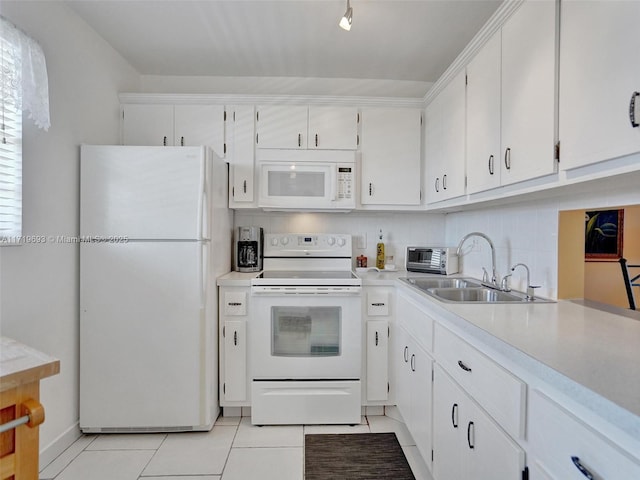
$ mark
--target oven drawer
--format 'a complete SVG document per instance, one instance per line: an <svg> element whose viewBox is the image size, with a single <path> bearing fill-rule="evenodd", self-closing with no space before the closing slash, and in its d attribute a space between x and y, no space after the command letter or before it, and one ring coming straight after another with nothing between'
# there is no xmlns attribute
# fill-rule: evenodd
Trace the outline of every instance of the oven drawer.
<svg viewBox="0 0 640 480"><path fill-rule="evenodd" d="M361 420L361 381L253 381L252 386L252 424L256 425L279 424L359 424Z"/></svg>

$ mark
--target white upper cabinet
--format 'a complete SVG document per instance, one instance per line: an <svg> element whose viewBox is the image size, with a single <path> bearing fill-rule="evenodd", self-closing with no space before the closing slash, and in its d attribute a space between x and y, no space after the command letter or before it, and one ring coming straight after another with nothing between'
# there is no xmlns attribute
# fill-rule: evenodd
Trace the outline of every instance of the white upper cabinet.
<svg viewBox="0 0 640 480"><path fill-rule="evenodd" d="M421 110L414 108L384 108L372 107L362 109L361 174L361 187L360 200L363 205L420 205L421 154Z"/></svg>
<svg viewBox="0 0 640 480"><path fill-rule="evenodd" d="M257 135L257 148L307 149L307 128L308 106L292 106L270 105L268 106L258 106L256 115Z"/></svg>
<svg viewBox="0 0 640 480"><path fill-rule="evenodd" d="M556 116L555 112L556 88L556 2L549 0L527 0L502 27L502 107L501 111L502 153L502 166L501 183L505 185L554 173L556 169L555 144Z"/></svg>
<svg viewBox="0 0 640 480"><path fill-rule="evenodd" d="M125 104L123 107L123 145L153 146L174 145L174 109L173 105L167 105Z"/></svg>
<svg viewBox="0 0 640 480"><path fill-rule="evenodd" d="M425 150L427 202L431 203L464 195L465 189L465 116L466 112L465 91L465 72L462 71L447 85L427 107L426 112L426 131Z"/></svg>
<svg viewBox="0 0 640 480"><path fill-rule="evenodd" d="M556 115L555 111L556 91L556 2L549 0L534 1L527 0L507 21L480 50L467 66L467 193L474 193L551 174L556 170L555 149Z"/></svg>
<svg viewBox="0 0 640 480"><path fill-rule="evenodd" d="M501 160L500 128L501 104L501 33L499 30L482 48L467 66L467 193L473 193L493 188L500 186Z"/></svg>
<svg viewBox="0 0 640 480"><path fill-rule="evenodd" d="M229 207L234 208L256 208L254 185L255 173L254 161L255 157L254 141L255 133L255 110L253 105L228 106L229 118L229 126L227 133L229 147L227 157L230 166L229 179Z"/></svg>
<svg viewBox="0 0 640 480"><path fill-rule="evenodd" d="M358 113L356 107L310 106L293 106L270 105L257 107L257 148L300 149L322 149L355 150L357 146Z"/></svg>
<svg viewBox="0 0 640 480"><path fill-rule="evenodd" d="M308 135L308 149L314 149L356 150L358 146L358 111L355 107L309 106L309 112Z"/></svg>
<svg viewBox="0 0 640 480"><path fill-rule="evenodd" d="M223 105L180 105L156 104L124 104L123 109L123 145L164 146L192 146L203 145L210 146L223 159L226 153L225 140L225 110Z"/></svg>
<svg viewBox="0 0 640 480"><path fill-rule="evenodd" d="M560 57L561 67L560 75L559 136L561 144L561 169L569 169L635 153L640 152L640 126L633 126L632 120L631 101L635 99L635 123L640 125L640 60L640 37L638 33L640 14L640 2L580 1L567 1L562 2Z"/></svg>

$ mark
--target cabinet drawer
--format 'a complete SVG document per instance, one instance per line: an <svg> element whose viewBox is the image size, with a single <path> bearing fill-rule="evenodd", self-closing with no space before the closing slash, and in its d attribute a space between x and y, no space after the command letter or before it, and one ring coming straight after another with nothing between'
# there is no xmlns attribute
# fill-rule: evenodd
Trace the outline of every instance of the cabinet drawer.
<svg viewBox="0 0 640 480"><path fill-rule="evenodd" d="M389 306L389 292L367 292L367 303L366 307L368 316L388 316L390 311Z"/></svg>
<svg viewBox="0 0 640 480"><path fill-rule="evenodd" d="M442 326L436 322L434 339L436 359L447 371L507 432L515 438L524 438L526 389L526 384L496 363Z"/></svg>
<svg viewBox="0 0 640 480"><path fill-rule="evenodd" d="M247 315L247 293L243 291L228 291L223 293L223 314L226 316L243 316Z"/></svg>
<svg viewBox="0 0 640 480"><path fill-rule="evenodd" d="M559 405L538 391L532 391L529 404L529 435L533 464L549 478L556 480L584 480L587 476L582 473L574 462L573 458L596 479L619 480L640 479L640 466L639 459L634 459Z"/></svg>
<svg viewBox="0 0 640 480"><path fill-rule="evenodd" d="M399 325L403 326L414 340L423 348L428 352L433 353L433 330L434 320L423 311L424 307L418 305L408 298L403 295L399 295L398 297L395 317Z"/></svg>

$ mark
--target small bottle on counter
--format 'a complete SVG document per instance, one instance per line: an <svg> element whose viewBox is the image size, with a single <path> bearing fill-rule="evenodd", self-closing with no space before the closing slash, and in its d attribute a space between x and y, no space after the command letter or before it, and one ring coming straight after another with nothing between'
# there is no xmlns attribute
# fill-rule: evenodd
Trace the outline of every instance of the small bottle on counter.
<svg viewBox="0 0 640 480"><path fill-rule="evenodd" d="M366 268L367 266L367 257L362 254L356 258L357 262L357 264L356 264L358 268Z"/></svg>
<svg viewBox="0 0 640 480"><path fill-rule="evenodd" d="M377 250L376 259L376 266L379 270L383 270L385 266L385 246L383 240L382 229L380 229L379 237L379 241L377 244L376 252Z"/></svg>

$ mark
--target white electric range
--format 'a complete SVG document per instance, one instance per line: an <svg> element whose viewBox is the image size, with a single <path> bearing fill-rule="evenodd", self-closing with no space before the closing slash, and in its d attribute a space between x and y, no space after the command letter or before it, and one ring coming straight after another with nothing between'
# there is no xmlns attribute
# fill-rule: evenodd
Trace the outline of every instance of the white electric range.
<svg viewBox="0 0 640 480"><path fill-rule="evenodd" d="M352 424L360 422L361 392L361 280L352 273L352 244L350 235L336 234L266 234L265 239L263 273L251 281L253 315L251 320L249 341L252 354L251 370L252 382L252 424Z"/></svg>

